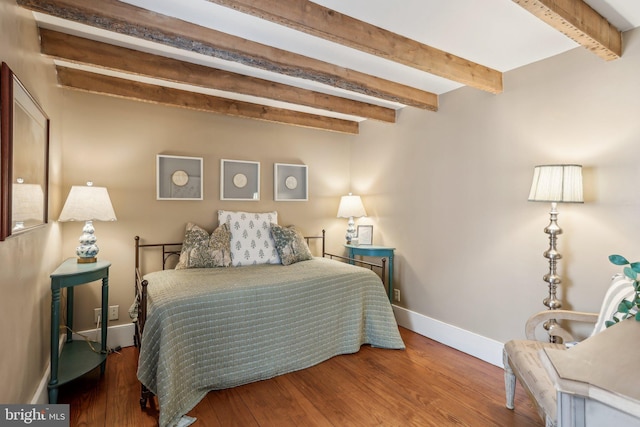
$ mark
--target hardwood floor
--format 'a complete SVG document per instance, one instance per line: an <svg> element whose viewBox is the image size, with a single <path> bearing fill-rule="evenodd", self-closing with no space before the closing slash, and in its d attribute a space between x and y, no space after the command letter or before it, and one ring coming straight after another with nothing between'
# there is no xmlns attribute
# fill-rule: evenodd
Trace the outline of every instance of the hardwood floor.
<svg viewBox="0 0 640 427"><path fill-rule="evenodd" d="M377 349L364 345L357 354L338 356L311 368L231 389L210 392L188 415L197 417L194 427L222 426L460 426L480 427L489 426L539 427L544 425L526 394L517 386L516 409L512 411L505 408L503 370L402 328L401 333L407 347L406 351ZM71 426L128 427L157 426L158 413L155 399L143 412L139 405L139 384L136 378L137 352L132 346L109 356L105 375L100 379L99 368L60 389L59 402L71 404Z"/></svg>

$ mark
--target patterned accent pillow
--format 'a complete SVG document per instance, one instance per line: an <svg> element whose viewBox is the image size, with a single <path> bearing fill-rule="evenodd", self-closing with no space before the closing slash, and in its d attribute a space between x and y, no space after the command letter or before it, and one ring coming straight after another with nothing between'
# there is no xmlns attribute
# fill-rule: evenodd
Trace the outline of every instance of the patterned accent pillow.
<svg viewBox="0 0 640 427"><path fill-rule="evenodd" d="M273 236L277 250L283 265L288 265L302 261L312 259L313 257L305 240L301 233L296 230L293 226L283 227L276 224L271 224L271 232Z"/></svg>
<svg viewBox="0 0 640 427"><path fill-rule="evenodd" d="M281 260L276 249L274 241L270 231L272 222L277 224L277 212L253 213L218 210L218 219L220 224L227 224L231 233L231 262L233 266L240 266L256 264L280 264Z"/></svg>
<svg viewBox="0 0 640 427"><path fill-rule="evenodd" d="M231 263L231 252L230 248L231 234L227 225L222 223L210 236L207 231L192 223L188 223L186 227L185 236L183 243L179 261L175 269L199 268L228 267Z"/></svg>

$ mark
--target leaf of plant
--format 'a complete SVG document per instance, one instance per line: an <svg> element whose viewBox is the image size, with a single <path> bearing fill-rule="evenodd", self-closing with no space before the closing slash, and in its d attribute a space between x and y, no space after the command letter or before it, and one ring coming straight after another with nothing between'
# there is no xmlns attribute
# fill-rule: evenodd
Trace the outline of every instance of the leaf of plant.
<svg viewBox="0 0 640 427"><path fill-rule="evenodd" d="M640 273L640 262L634 262L630 264L630 266L635 272Z"/></svg>
<svg viewBox="0 0 640 427"><path fill-rule="evenodd" d="M606 323L605 324L607 328L614 325L615 323L615 322L608 320L604 322Z"/></svg>
<svg viewBox="0 0 640 427"><path fill-rule="evenodd" d="M635 316L635 320L638 321L640 321L640 311L638 311Z"/></svg>
<svg viewBox="0 0 640 427"><path fill-rule="evenodd" d="M625 265L629 264L629 261L625 260L627 259L620 255L610 255L609 258L610 262L616 265Z"/></svg>
<svg viewBox="0 0 640 427"><path fill-rule="evenodd" d="M623 313L628 313L629 308L627 306L625 303L627 301L623 301L619 304L618 308L618 312Z"/></svg>
<svg viewBox="0 0 640 427"><path fill-rule="evenodd" d="M629 267L625 267L623 270L625 276L633 280L636 280L637 276L637 273L633 269Z"/></svg>

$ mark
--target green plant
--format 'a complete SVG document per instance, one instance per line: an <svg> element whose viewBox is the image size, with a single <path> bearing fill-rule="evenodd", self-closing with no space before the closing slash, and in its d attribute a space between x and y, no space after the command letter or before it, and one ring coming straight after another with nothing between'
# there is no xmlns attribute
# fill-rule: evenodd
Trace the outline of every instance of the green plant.
<svg viewBox="0 0 640 427"><path fill-rule="evenodd" d="M635 317L635 321L640 321L640 282L638 279L638 273L640 273L640 262L630 262L624 257L620 255L610 255L609 258L610 262L616 265L625 266L623 270L625 276L633 281L633 285L635 290L635 295L633 301L624 299L618 306L618 311L613 315L612 320L607 320L605 323L607 327L611 326L630 317Z"/></svg>

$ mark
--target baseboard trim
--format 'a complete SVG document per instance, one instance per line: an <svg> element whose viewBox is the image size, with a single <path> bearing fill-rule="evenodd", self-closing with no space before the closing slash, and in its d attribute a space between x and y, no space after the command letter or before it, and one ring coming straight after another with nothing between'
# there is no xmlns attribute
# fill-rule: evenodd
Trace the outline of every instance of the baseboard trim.
<svg viewBox="0 0 640 427"><path fill-rule="evenodd" d="M114 326L108 328L107 343L108 347L113 349L118 347L126 347L134 345L133 338L135 328L133 323L130 324ZM48 390L47 386L49 381L51 368L49 359L43 376L31 400L30 404L48 404ZM81 331L72 335L72 340L80 340L84 339L80 334L88 337L93 340L96 335L96 329ZM59 345L59 353L61 352L66 339L66 335L61 335Z"/></svg>
<svg viewBox="0 0 640 427"><path fill-rule="evenodd" d="M419 334L480 359L491 364L503 368L502 355L503 343L474 333L429 317L412 311L405 308L393 305L395 316L399 325Z"/></svg>
<svg viewBox="0 0 640 427"><path fill-rule="evenodd" d="M133 323L108 327L107 342L107 346L112 349L118 347L126 347L134 345L133 339L135 328ZM95 329L81 331L73 334L73 340L83 340L83 335L94 341L100 341L100 331Z"/></svg>

